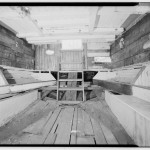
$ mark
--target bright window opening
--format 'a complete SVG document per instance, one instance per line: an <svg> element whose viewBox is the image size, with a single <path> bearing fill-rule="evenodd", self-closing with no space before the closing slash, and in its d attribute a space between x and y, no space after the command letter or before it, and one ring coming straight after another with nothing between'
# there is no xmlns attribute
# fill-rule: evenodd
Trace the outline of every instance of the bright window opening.
<svg viewBox="0 0 150 150"><path fill-rule="evenodd" d="M82 40L62 40L62 50L79 50L83 49L82 42Z"/></svg>

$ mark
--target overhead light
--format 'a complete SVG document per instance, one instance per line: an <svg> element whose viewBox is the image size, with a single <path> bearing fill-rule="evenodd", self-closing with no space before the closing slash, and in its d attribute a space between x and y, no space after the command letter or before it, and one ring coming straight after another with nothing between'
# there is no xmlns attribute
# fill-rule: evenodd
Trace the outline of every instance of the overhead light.
<svg viewBox="0 0 150 150"><path fill-rule="evenodd" d="M54 53L54 51L52 50L46 50L46 54L49 55L53 55Z"/></svg>
<svg viewBox="0 0 150 150"><path fill-rule="evenodd" d="M149 36L149 40L143 45L143 49L145 49L150 48L150 34Z"/></svg>

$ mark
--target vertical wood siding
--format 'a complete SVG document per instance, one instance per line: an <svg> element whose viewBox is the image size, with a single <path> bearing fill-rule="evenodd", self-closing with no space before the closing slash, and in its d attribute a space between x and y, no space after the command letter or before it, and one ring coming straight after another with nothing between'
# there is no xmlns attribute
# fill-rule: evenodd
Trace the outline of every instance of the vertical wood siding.
<svg viewBox="0 0 150 150"><path fill-rule="evenodd" d="M51 71L55 70L53 71L57 70L57 52L59 49L59 44L57 43L53 44L46 44L38 46L37 46L36 50L36 54L35 57L36 63L35 68L39 70L53 70ZM54 54L52 55L47 55L46 52L47 49L54 50Z"/></svg>
<svg viewBox="0 0 150 150"><path fill-rule="evenodd" d="M60 58L61 56L60 60L61 58L61 62L73 62L71 63L76 62L83 62L83 52L81 51L61 51ZM84 64L61 64L61 69L64 70L81 70L83 66L82 65Z"/></svg>

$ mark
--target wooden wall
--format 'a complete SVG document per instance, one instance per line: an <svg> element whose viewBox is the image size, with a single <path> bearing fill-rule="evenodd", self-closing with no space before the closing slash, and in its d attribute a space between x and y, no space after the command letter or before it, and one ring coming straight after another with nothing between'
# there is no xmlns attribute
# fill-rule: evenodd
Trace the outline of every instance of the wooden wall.
<svg viewBox="0 0 150 150"><path fill-rule="evenodd" d="M34 49L32 49L32 45L27 43L25 40L17 38L16 35L7 29L0 25L0 65L4 65L16 67L30 69L34 69Z"/></svg>
<svg viewBox="0 0 150 150"><path fill-rule="evenodd" d="M61 62L70 62L70 64L65 64L61 64L61 69L64 70L82 70L84 64L83 63L83 52L81 51L62 51L60 55L61 59ZM72 63L81 63L79 64L71 64Z"/></svg>
<svg viewBox="0 0 150 150"><path fill-rule="evenodd" d="M58 53L57 55L59 48L60 50L60 44L58 43L52 43L54 44L49 44L39 45L36 47L35 60L35 69L42 70L49 70L54 71L58 70L58 64L57 66L58 56L57 58ZM47 55L46 52L47 49L54 50L54 54L52 55Z"/></svg>
<svg viewBox="0 0 150 150"><path fill-rule="evenodd" d="M93 40L91 41L89 41L86 43L87 47L86 45L87 49L87 63L88 69L96 69L107 68L111 68L106 64L108 63L98 63L94 62L94 57L110 57L110 52L109 47L104 45L98 41L94 40L96 41Z"/></svg>
<svg viewBox="0 0 150 150"><path fill-rule="evenodd" d="M125 66L142 62L145 62L150 60L150 48L145 50L143 48L144 43L149 39L150 29L150 14L148 14L142 18L138 23L123 34L121 38L124 38L124 48L122 49L120 49L119 44L120 38L115 41L111 46L111 55L113 69L114 68Z"/></svg>
<svg viewBox="0 0 150 150"><path fill-rule="evenodd" d="M57 65L58 59L58 54L61 61L62 59L62 62L67 62L65 61L72 62L81 62L83 58L84 61L83 68L87 69L94 68L103 68L105 64L104 63L100 64L93 63L94 59L94 57L93 56L87 57L85 55L92 54L94 53L96 57L97 56L101 56L108 55L105 57L108 57L110 52L108 49L101 49L101 44L97 43L99 42L86 43L88 42L83 42L83 52L79 51L69 50L71 51L62 51L62 53L59 53L59 50L61 50L61 45L59 42L55 42L57 43L40 45L36 47L35 60L35 68L39 70L47 70L56 71L58 68L58 63ZM62 64L61 67L66 70L79 69L79 71L82 67L82 65L80 64ZM46 52L47 49L51 49L54 50L54 55L47 55ZM106 66L105 66L106 68L108 67ZM84 56L83 54L84 53Z"/></svg>

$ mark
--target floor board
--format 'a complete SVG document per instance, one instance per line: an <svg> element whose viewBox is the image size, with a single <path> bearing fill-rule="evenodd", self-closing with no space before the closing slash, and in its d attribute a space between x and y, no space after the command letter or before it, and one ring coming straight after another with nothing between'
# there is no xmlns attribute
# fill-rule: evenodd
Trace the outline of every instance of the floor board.
<svg viewBox="0 0 150 150"><path fill-rule="evenodd" d="M94 131L96 144L107 144L104 134L100 125L92 118L91 118L93 129Z"/></svg>
<svg viewBox="0 0 150 150"><path fill-rule="evenodd" d="M96 99L91 99L93 100L85 102L82 106L78 104L76 105L57 105L57 109L49 109L49 112L41 117L37 120L20 131L16 134L14 134L2 142L0 140L0 143L5 144L56 144L54 145L63 144L78 144L93 145L98 144L96 145L119 144L129 144L129 137L118 123L114 116L111 113L107 105L103 102L97 101L93 101ZM37 105L27 112L28 116L30 113L28 112L35 112L42 109L41 113L44 112L44 109L48 109L52 102L44 102L40 101ZM96 112L96 116L92 114ZM84 104L87 107L83 107Z"/></svg>
<svg viewBox="0 0 150 150"><path fill-rule="evenodd" d="M74 110L74 114L73 119L71 133L71 138L70 136L71 140L70 138L70 144L76 144L77 142L77 134L76 136L77 130L77 120L78 114L78 110L76 107Z"/></svg>
<svg viewBox="0 0 150 150"><path fill-rule="evenodd" d="M59 125L57 131L58 129L58 134L56 139L55 144L69 144L70 140L70 136L72 123L74 108L73 107L69 107L65 109L63 113L63 115L60 120Z"/></svg>
<svg viewBox="0 0 150 150"><path fill-rule="evenodd" d="M112 133L111 130L110 130L102 123L100 123L101 126L105 137L108 144L118 144L117 140L116 139Z"/></svg>

